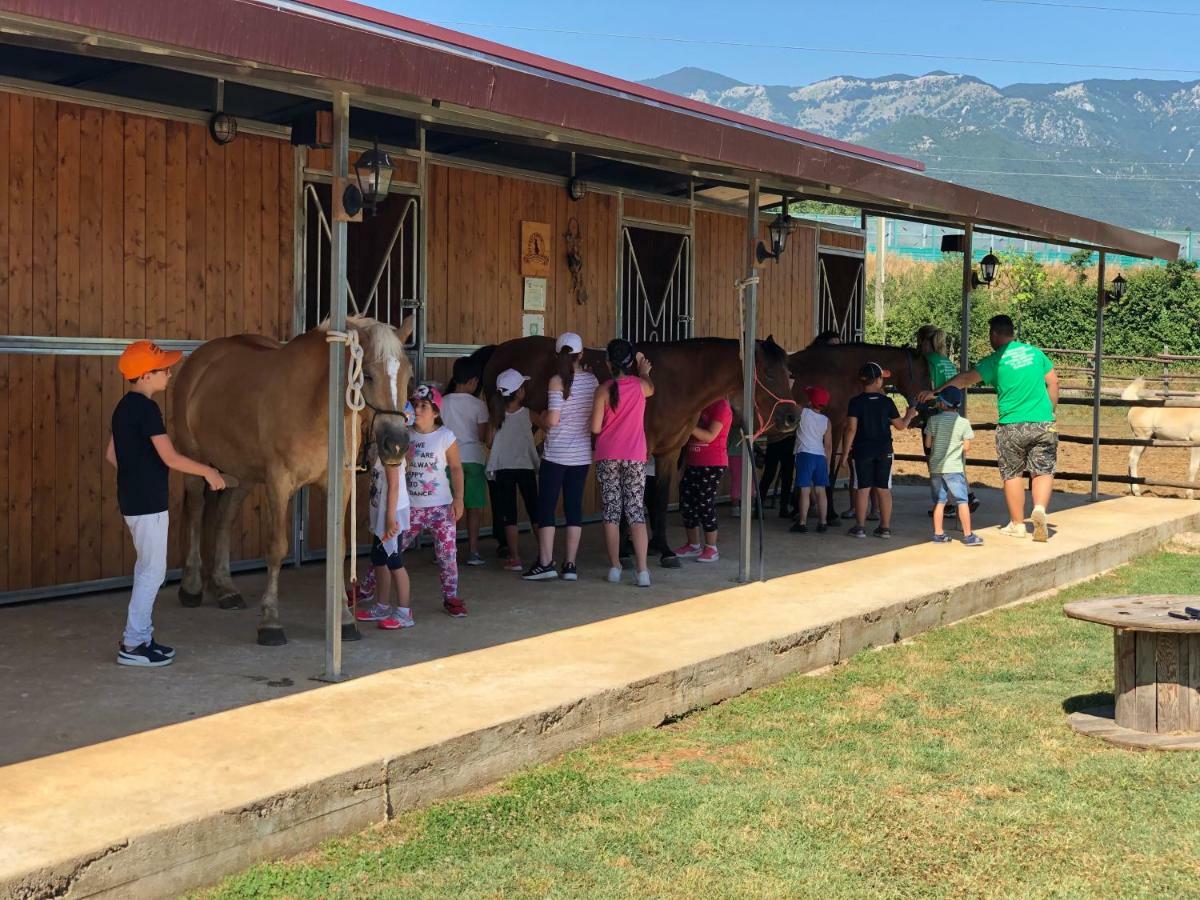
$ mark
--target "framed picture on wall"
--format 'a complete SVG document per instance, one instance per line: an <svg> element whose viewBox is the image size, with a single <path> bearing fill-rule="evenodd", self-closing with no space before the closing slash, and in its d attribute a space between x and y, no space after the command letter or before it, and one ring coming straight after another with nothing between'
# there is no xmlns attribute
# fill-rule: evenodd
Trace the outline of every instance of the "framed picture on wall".
<svg viewBox="0 0 1200 900"><path fill-rule="evenodd" d="M550 273L551 245L549 224L530 221L521 221L520 273L527 278L548 278Z"/></svg>

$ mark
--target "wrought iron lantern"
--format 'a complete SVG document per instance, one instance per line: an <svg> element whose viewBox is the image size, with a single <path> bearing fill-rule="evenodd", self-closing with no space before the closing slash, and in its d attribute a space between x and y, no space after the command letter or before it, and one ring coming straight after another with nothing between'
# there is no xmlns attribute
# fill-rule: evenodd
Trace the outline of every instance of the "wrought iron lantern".
<svg viewBox="0 0 1200 900"><path fill-rule="evenodd" d="M1126 289L1126 280L1122 274L1118 274L1112 283L1110 288L1106 291L1107 297L1110 301L1115 302L1119 301L1124 296Z"/></svg>
<svg viewBox="0 0 1200 900"><path fill-rule="evenodd" d="M770 250L760 241L756 250L757 259L760 264L769 259L777 261L786 248L786 242L794 223L788 212L788 201L785 196L782 203L781 210L768 227L771 243Z"/></svg>
<svg viewBox="0 0 1200 900"><path fill-rule="evenodd" d="M981 259L979 264L980 274L972 273L972 287L977 288L981 286L989 286L994 281L1000 261L993 253L990 252Z"/></svg>
<svg viewBox="0 0 1200 900"><path fill-rule="evenodd" d="M210 117L208 124L210 135L217 145L226 145L233 141L237 134L237 120L232 116L222 111L218 111Z"/></svg>
<svg viewBox="0 0 1200 900"><path fill-rule="evenodd" d="M347 213L352 216L363 210L368 214L375 215L378 204L387 198L394 171L392 159L386 151L380 149L377 141L374 147L360 155L354 165L356 184L347 185L343 195L343 205Z"/></svg>

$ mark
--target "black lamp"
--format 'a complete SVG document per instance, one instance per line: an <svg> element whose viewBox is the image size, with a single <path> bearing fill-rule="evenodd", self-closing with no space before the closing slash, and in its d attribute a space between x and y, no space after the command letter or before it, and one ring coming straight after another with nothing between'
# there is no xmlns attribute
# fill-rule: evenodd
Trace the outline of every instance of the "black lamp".
<svg viewBox="0 0 1200 900"><path fill-rule="evenodd" d="M995 255L990 252L982 258L979 265L981 275L972 272L972 287L977 288L981 286L989 286L994 280L1000 261Z"/></svg>
<svg viewBox="0 0 1200 900"><path fill-rule="evenodd" d="M1113 281L1111 286L1106 292L1107 297L1110 301L1115 302L1119 301L1123 296L1126 290L1126 281L1122 274L1118 274Z"/></svg>
<svg viewBox="0 0 1200 900"><path fill-rule="evenodd" d="M782 201L781 210L768 227L772 247L768 250L761 241L757 244L756 253L757 259L760 264L769 259L774 259L777 263L786 246L787 237L793 226L793 221L788 213L788 201L785 196Z"/></svg>
<svg viewBox="0 0 1200 900"><path fill-rule="evenodd" d="M386 199L394 172L393 163L388 153L380 149L377 141L372 149L360 154L354 165L354 171L357 184L348 184L343 195L343 205L349 215L354 216L361 210L365 210L368 214L374 215L379 203Z"/></svg>

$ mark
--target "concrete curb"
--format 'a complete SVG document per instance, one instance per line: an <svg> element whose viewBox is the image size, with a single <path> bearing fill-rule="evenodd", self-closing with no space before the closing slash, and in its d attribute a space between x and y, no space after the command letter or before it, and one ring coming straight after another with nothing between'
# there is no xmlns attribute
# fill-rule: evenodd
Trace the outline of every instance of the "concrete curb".
<svg viewBox="0 0 1200 900"><path fill-rule="evenodd" d="M6 898L174 896L260 861L303 851L326 839L388 820L396 812L467 791L597 739L652 725L797 673L827 667L869 647L886 645L1115 567L1163 545L1176 534L1200 527L1200 513L1176 500L1149 516L1127 514L1121 499L1054 517L1065 520L1106 513L1091 542L1071 538L1007 556L1005 566L955 572L931 564L945 576L931 588L929 551L915 546L886 555L890 602L869 599L859 587L839 587L865 560L733 589L629 616L389 672L159 730L175 765L211 785L212 797L190 795L158 823L127 818L121 831L100 814L87 852L69 853L53 839L64 823L92 815L102 791L120 795L120 760L137 758L145 734L0 769L0 793L21 787L15 810L0 820L0 892ZM484 687L473 718L454 707L419 723L386 721L367 728L354 717L402 684L418 693L445 678L490 680L509 704L490 704ZM231 754L272 748L289 761L288 739L324 752L323 757L298 761L294 770L233 777L238 760L212 761L212 741L222 734ZM666 616L677 622L684 618L674 663L663 664L665 650L619 643L638 633L654 638L653 626ZM811 614L783 616L772 634L770 611L814 586L817 577L830 594L808 597L803 608ZM746 631L713 635L713 626L733 602L745 611ZM64 804L60 820L29 822L40 802ZM620 648L602 659L585 658L599 647ZM895 584L920 585L900 598Z"/></svg>

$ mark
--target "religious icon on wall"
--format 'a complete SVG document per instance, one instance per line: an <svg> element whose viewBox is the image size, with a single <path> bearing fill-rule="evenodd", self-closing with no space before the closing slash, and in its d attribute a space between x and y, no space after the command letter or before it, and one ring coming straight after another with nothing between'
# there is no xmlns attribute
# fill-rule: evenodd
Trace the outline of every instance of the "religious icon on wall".
<svg viewBox="0 0 1200 900"><path fill-rule="evenodd" d="M526 221L521 221L521 257L520 274L525 277L548 278L550 274L550 259L551 247L549 226L545 223Z"/></svg>

